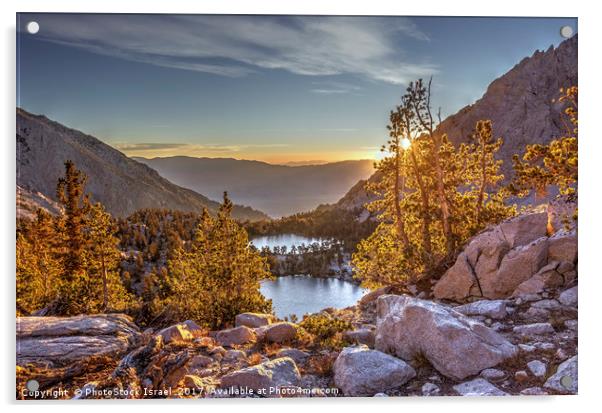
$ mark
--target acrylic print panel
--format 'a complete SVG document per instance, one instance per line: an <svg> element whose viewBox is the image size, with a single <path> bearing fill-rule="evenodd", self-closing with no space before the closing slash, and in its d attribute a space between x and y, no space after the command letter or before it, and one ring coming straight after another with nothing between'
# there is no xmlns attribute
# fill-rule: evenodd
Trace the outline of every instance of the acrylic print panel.
<svg viewBox="0 0 602 413"><path fill-rule="evenodd" d="M254 15L32 14L17 14L17 68L16 399L180 398L541 395L577 393L577 43L577 18L499 18Z"/></svg>

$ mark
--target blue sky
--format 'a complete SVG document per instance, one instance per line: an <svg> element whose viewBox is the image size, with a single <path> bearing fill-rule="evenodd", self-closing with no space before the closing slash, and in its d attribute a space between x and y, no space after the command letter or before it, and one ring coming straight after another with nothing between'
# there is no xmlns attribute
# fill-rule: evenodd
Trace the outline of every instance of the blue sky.
<svg viewBox="0 0 602 413"><path fill-rule="evenodd" d="M360 159L373 158L386 138L388 115L410 80L433 76L433 102L446 116L481 97L490 82L507 71L523 58L562 41L559 30L565 24L577 29L574 18L482 18L275 16L20 14L17 20L18 106L94 135L131 156L161 156L182 155L255 159L278 163L290 161ZM33 20L40 24L40 31L34 35L25 32L25 25Z"/></svg>

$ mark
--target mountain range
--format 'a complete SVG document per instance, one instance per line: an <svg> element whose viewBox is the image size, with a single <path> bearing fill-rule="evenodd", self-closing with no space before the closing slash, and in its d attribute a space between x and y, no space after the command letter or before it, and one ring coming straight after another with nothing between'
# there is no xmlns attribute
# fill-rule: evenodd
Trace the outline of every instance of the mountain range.
<svg viewBox="0 0 602 413"><path fill-rule="evenodd" d="M372 160L351 160L321 164L301 165L276 165L258 161L240 160L229 158L201 158L181 156L148 159L144 158L132 158L146 164L174 183L204 194L211 198L218 197L226 189L233 201L260 209L273 217L278 217L311 210L322 204L333 203L343 196L347 190L360 180L368 178L374 171Z"/></svg>
<svg viewBox="0 0 602 413"><path fill-rule="evenodd" d="M126 156L122 153L94 137L69 128L40 115L35 115L17 107L16 113L17 127L16 133L17 149L17 216L28 216L37 205L50 210L56 209L56 205L48 207L56 197L56 187L58 178L64 175L64 161L70 160L87 175L86 191L90 194L92 200L101 202L110 213L116 216L124 217L141 208L162 208L201 212L204 207L214 213L220 204L192 190L180 187L166 179L153 169ZM235 205L233 212L234 217L241 220L259 220L269 218L264 213L245 206Z"/></svg>

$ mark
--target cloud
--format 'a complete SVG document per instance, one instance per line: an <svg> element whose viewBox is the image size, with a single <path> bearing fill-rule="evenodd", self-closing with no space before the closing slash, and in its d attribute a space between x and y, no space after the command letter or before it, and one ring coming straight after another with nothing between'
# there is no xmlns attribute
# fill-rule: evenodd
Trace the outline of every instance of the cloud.
<svg viewBox="0 0 602 413"><path fill-rule="evenodd" d="M166 150L177 149L182 148L188 146L188 144L172 143L114 143L112 146L119 150L135 152L133 151L159 150Z"/></svg>
<svg viewBox="0 0 602 413"><path fill-rule="evenodd" d="M358 91L362 89L358 86L340 82L313 82L316 87L310 90L312 93L329 95L332 94L346 94Z"/></svg>
<svg viewBox="0 0 602 413"><path fill-rule="evenodd" d="M249 144L235 145L213 144L170 143L138 143L116 142L111 145L117 149L124 152L131 153L147 152L151 151L156 152L171 152L181 150L195 152L201 152L224 153L230 152L234 153L243 151L248 149L259 148L277 148L288 147L291 145L285 144Z"/></svg>
<svg viewBox="0 0 602 413"><path fill-rule="evenodd" d="M179 15L152 15L44 14L35 16L41 28L36 36L47 41L80 48L95 53L161 66L210 73L238 78L264 69L278 69L301 75L318 76L349 74L364 76L369 79L399 84L420 76L427 76L437 72L437 67L428 62L411 62L402 46L405 41L428 42L428 36L419 30L411 19L400 17L269 16ZM328 88L316 88L316 93L344 93Z"/></svg>

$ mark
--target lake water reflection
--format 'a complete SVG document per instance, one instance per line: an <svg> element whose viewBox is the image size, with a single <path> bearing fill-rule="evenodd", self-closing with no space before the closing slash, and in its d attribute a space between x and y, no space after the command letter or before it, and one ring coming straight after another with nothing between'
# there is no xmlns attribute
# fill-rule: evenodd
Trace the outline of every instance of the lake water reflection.
<svg viewBox="0 0 602 413"><path fill-rule="evenodd" d="M299 275L280 277L275 280L268 280L261 283L261 293L266 297L272 299L274 312L280 318L294 314L300 319L306 313L315 313L327 307L343 308L353 305L368 291L350 282L332 278L316 278L308 276Z"/></svg>

